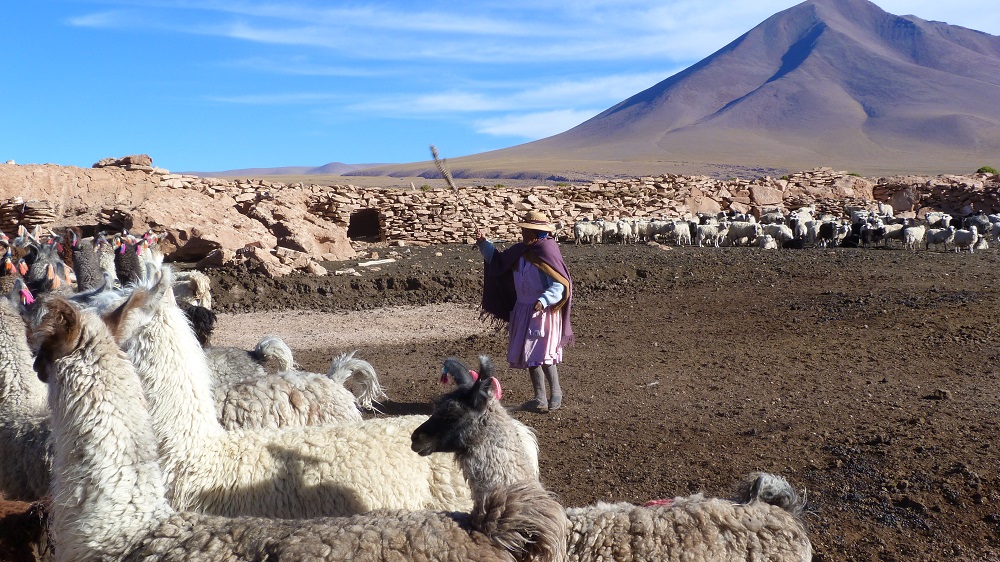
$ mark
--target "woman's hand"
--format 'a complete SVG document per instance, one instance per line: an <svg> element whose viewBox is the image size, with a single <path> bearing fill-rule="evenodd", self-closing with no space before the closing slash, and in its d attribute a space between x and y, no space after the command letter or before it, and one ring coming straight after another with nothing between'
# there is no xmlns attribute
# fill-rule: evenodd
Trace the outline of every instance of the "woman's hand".
<svg viewBox="0 0 1000 562"><path fill-rule="evenodd" d="M481 228L476 228L475 235L477 242L485 240L485 235Z"/></svg>
<svg viewBox="0 0 1000 562"><path fill-rule="evenodd" d="M534 306L534 310L537 312L541 312L545 309L545 305L540 301L536 301Z"/></svg>

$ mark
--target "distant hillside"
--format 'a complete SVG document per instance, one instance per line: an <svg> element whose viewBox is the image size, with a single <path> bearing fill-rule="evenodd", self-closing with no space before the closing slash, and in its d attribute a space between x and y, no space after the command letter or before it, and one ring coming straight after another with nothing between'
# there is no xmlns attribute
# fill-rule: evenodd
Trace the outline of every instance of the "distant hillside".
<svg viewBox="0 0 1000 562"><path fill-rule="evenodd" d="M338 162L332 162L318 167L306 166L295 166L264 168L251 168L209 172L180 172L203 177L251 177L297 175L343 175L359 169L386 165L384 164L346 164Z"/></svg>
<svg viewBox="0 0 1000 562"><path fill-rule="evenodd" d="M1000 37L948 24L889 14L867 0L809 0L771 17L709 57L564 133L519 146L448 160L456 177L561 177L581 173L606 174L670 172L733 175L831 166L865 174L971 172L982 165L1000 165ZM435 176L430 162L367 168L363 173Z"/></svg>

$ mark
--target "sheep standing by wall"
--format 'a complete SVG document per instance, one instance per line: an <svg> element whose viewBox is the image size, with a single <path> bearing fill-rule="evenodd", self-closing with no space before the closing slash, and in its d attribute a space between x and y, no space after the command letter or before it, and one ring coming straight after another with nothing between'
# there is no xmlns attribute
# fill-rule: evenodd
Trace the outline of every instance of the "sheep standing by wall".
<svg viewBox="0 0 1000 562"><path fill-rule="evenodd" d="M65 300L51 300L33 335L41 377L49 383L55 447L52 517L51 529L57 562L86 560L187 561L349 560L367 562L412 559L432 561L517 561L562 562L565 558L566 516L558 502L533 479L487 490L488 483L501 480L493 475L472 471L467 475L480 493L471 514L416 511L386 511L350 517L303 520L221 517L173 510L165 498L166 488L158 461L157 440L140 382L133 368L96 315L78 311ZM452 450L463 465L473 467L488 466L487 462L472 457L492 454L489 437L440 423L430 430L427 420L418 438L411 438L411 448L423 455Z"/></svg>
<svg viewBox="0 0 1000 562"><path fill-rule="evenodd" d="M926 231L925 225L907 225L902 230L902 241L904 249L916 250L918 246L924 242Z"/></svg>
<svg viewBox="0 0 1000 562"><path fill-rule="evenodd" d="M133 363L148 397L155 430L161 441L161 460L166 477L168 498L175 509L194 509L220 515L252 515L296 518L353 514L380 508L436 509L467 509L472 505L468 486L451 458L439 455L428 458L412 458L406 436L426 418L422 416L403 416L329 426L227 431L217 422L218 414L211 393L211 374L189 325L172 297L169 267L164 269L159 279L153 279L153 289L136 289L126 302L104 318Z"/></svg>
<svg viewBox="0 0 1000 562"><path fill-rule="evenodd" d="M956 230L954 226L949 226L945 228L932 228L927 230L925 236L925 249L929 250L931 244L943 244L945 251L949 250L948 245L954 240L955 230Z"/></svg>
<svg viewBox="0 0 1000 562"><path fill-rule="evenodd" d="M974 253L974 248L979 239L978 228L974 225L969 227L969 229L959 229L954 232L953 241L955 252L958 253L964 248L968 249L970 253Z"/></svg>

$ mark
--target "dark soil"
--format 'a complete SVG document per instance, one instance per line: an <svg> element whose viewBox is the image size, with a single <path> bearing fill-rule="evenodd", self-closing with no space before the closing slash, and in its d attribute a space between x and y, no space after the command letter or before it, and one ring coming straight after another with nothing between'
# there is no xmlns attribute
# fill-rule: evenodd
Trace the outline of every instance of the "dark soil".
<svg viewBox="0 0 1000 562"><path fill-rule="evenodd" d="M809 528L817 560L1000 560L1000 447L994 445L1000 401L1000 286L997 279L998 254L992 250L970 254L874 249L767 251L746 248L562 247L576 285L573 324L578 338L560 369L566 398L562 410L546 414L519 412L515 415L536 429L540 442L542 479L569 506L604 500L638 502L698 492L728 497L736 481L753 470L779 473L807 492ZM447 301L478 303L482 266L474 247L445 246L417 249L396 248L398 261L360 276L292 277L273 281L251 274L214 273L217 308L230 311L293 308L340 310ZM384 408L389 414L428 412L430 400L443 390L435 381L442 359L453 354L471 363L482 352L498 358L507 402L515 405L531 396L526 373L504 367L505 335L490 335L400 347L362 347L358 355L374 363L392 398ZM303 366L322 373L336 349L297 354ZM352 266L336 262L330 270Z"/></svg>

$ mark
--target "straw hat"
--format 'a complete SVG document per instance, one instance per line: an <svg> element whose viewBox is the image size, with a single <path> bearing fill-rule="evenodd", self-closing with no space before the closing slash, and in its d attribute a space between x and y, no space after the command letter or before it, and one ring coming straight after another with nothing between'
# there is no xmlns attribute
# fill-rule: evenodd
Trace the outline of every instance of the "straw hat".
<svg viewBox="0 0 1000 562"><path fill-rule="evenodd" d="M517 223L518 226L525 229L548 232L554 232L555 227L549 223L547 217L544 212L535 210L526 212L521 222Z"/></svg>

